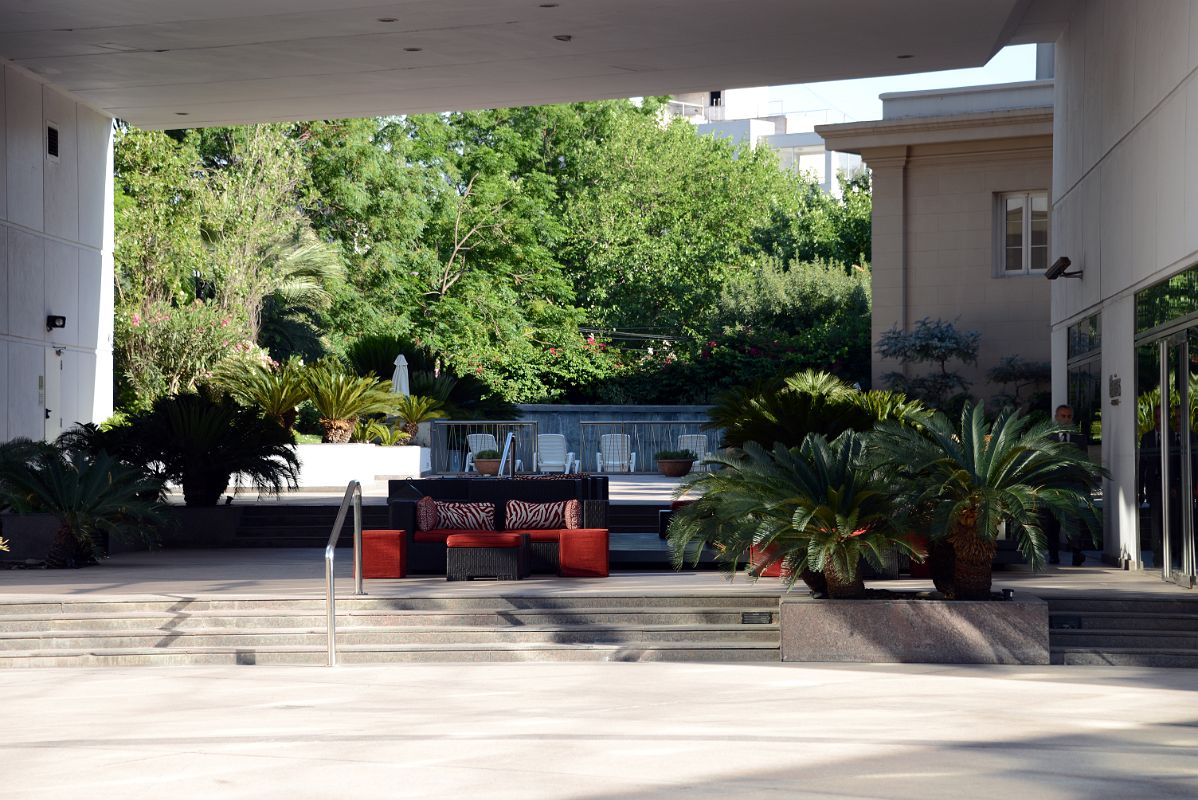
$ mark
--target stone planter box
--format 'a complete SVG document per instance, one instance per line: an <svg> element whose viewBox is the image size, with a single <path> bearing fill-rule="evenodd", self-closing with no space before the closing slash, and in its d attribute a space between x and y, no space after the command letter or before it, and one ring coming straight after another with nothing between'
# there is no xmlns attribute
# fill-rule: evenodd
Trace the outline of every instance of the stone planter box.
<svg viewBox="0 0 1198 800"><path fill-rule="evenodd" d="M54 536L60 525L59 519L49 514L16 514L6 513L0 515L0 533L9 543L10 552L0 552L0 560L8 563L24 561L30 559L41 561L47 557Z"/></svg>
<svg viewBox="0 0 1198 800"><path fill-rule="evenodd" d="M782 597L780 618L783 661L802 662L1022 664L1049 665L1049 618L1047 602L1031 596L1011 601L948 601L897 599L826 601L802 597Z"/></svg>

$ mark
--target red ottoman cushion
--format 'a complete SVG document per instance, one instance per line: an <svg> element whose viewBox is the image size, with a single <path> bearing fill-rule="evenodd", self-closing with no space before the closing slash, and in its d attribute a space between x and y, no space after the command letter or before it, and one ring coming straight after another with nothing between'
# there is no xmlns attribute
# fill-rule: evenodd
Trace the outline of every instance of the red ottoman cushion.
<svg viewBox="0 0 1198 800"><path fill-rule="evenodd" d="M776 546L771 545L763 550L754 545L750 549L749 562L749 568L754 571L762 564L769 564L759 572L759 577L789 577L789 571L783 571L783 559L778 556Z"/></svg>
<svg viewBox="0 0 1198 800"><path fill-rule="evenodd" d="M527 529L508 531L511 533L527 535L530 542L537 543L551 542L556 543L569 530L575 529Z"/></svg>
<svg viewBox="0 0 1198 800"><path fill-rule="evenodd" d="M448 548L474 547L485 548L517 548L521 546L522 539L520 535L508 533L457 533L447 537L445 541Z"/></svg>
<svg viewBox="0 0 1198 800"><path fill-rule="evenodd" d="M559 556L560 560L559 575L566 577L608 577L609 573L608 551L609 547L609 529L583 529L560 530Z"/></svg>
<svg viewBox="0 0 1198 800"><path fill-rule="evenodd" d="M362 578L403 578L406 574L406 565L403 530L362 530Z"/></svg>

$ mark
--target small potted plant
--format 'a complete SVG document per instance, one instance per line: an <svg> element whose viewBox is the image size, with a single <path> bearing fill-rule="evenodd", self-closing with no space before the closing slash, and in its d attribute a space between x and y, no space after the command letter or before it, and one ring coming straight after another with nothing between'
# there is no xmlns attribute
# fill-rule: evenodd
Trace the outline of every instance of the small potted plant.
<svg viewBox="0 0 1198 800"><path fill-rule="evenodd" d="M501 453L497 450L489 449L480 451L475 454L473 463L478 473L482 475L489 475L494 476L498 474L500 465Z"/></svg>
<svg viewBox="0 0 1198 800"><path fill-rule="evenodd" d="M696 454L689 450L663 450L656 453L655 458L659 472L664 476L676 478L686 476L691 470L694 462L697 458Z"/></svg>

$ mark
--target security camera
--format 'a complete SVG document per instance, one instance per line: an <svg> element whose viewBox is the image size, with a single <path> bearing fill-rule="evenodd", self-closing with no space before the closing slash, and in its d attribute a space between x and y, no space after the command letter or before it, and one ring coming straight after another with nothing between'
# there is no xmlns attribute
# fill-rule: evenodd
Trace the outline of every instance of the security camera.
<svg viewBox="0 0 1198 800"><path fill-rule="evenodd" d="M1062 256L1055 261L1045 272L1045 277L1049 280L1055 280L1061 277L1081 277L1082 271L1069 272L1065 271L1071 266L1070 258Z"/></svg>

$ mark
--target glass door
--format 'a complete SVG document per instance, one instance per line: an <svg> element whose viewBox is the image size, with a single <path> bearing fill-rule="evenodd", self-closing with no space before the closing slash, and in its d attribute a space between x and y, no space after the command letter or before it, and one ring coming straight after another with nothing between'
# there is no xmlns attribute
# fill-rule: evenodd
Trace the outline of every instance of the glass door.
<svg viewBox="0 0 1198 800"><path fill-rule="evenodd" d="M1140 516L1140 561L1147 568L1159 571L1164 579L1186 586L1195 585L1196 481L1198 477L1198 418L1194 388L1198 385L1198 328L1191 329L1139 347L1137 353L1137 397L1138 405Z"/></svg>

